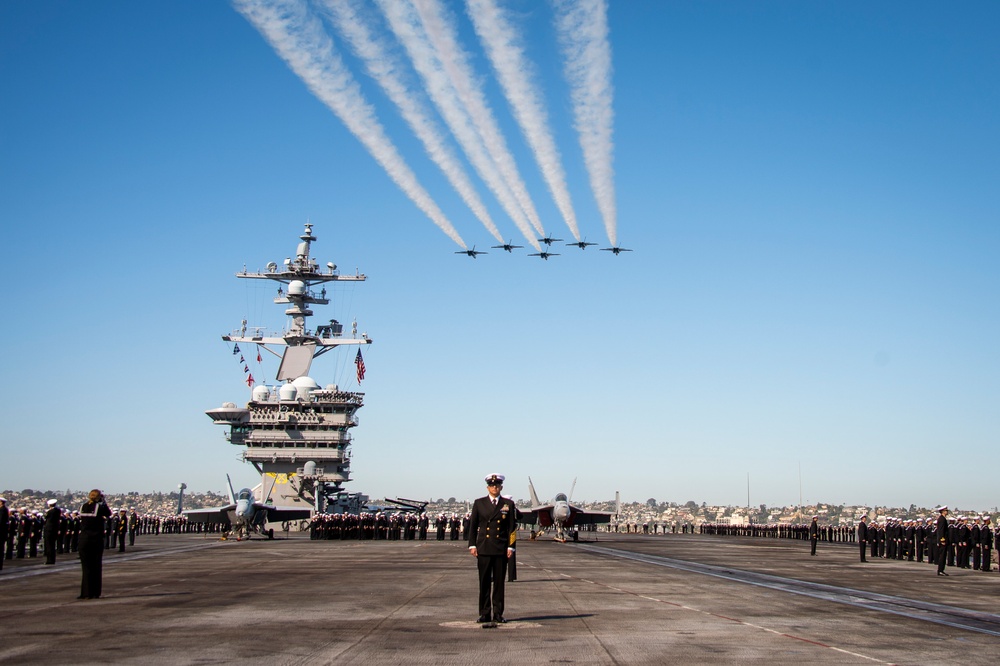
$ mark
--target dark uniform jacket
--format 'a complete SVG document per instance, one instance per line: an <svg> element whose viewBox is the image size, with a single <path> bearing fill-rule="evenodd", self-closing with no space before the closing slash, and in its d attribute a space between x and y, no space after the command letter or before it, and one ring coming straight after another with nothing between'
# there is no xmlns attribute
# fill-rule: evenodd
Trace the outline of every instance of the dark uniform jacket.
<svg viewBox="0 0 1000 666"><path fill-rule="evenodd" d="M468 546L477 548L477 554L485 556L505 555L508 548L514 548L516 540L516 510L513 502L500 496L495 507L492 502L490 496L485 496L474 501L470 517Z"/></svg>
<svg viewBox="0 0 1000 666"><path fill-rule="evenodd" d="M942 515L939 515L936 525L935 535L940 546L946 546L950 541L949 525L946 517Z"/></svg>

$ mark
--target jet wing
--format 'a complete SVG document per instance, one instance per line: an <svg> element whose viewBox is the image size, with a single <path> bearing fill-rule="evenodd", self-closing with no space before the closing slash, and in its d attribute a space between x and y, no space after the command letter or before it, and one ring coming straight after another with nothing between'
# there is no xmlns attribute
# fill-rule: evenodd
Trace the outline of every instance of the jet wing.
<svg viewBox="0 0 1000 666"><path fill-rule="evenodd" d="M570 505L570 518L567 522L567 525L584 525L610 523L612 518L617 514L615 512L593 511L587 511Z"/></svg>
<svg viewBox="0 0 1000 666"><path fill-rule="evenodd" d="M267 511L267 522L278 522L300 520L308 519L312 517L312 509L304 509L272 506L268 505L255 505L255 508Z"/></svg>
<svg viewBox="0 0 1000 666"><path fill-rule="evenodd" d="M181 513L187 518L188 522L197 523L227 523L231 522L230 515L236 508L236 504L231 504L221 507L185 510Z"/></svg>
<svg viewBox="0 0 1000 666"><path fill-rule="evenodd" d="M555 505L549 504L547 505L537 506L527 510L521 511L517 521L522 524L531 525L539 524L543 527L550 527L552 524L552 510Z"/></svg>

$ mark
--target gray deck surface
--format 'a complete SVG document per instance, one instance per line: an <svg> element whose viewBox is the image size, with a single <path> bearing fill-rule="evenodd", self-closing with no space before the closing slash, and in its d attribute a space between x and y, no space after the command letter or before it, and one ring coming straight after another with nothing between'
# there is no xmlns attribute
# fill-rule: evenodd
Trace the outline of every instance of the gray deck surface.
<svg viewBox="0 0 1000 666"><path fill-rule="evenodd" d="M518 582L507 585L507 625L485 630L476 624L476 567L462 541L311 541L301 537L271 541L225 542L194 535L145 536L127 554L105 553L104 599L78 602L80 567L74 556L62 555L56 566L43 566L40 559L6 562L0 577L0 662L23 664L165 663L356 664L586 663L591 664L737 663L742 664L995 664L1000 651L1000 574L949 569L950 577L937 577L931 564L877 560L860 565L854 546L821 544L818 557L808 556L808 542L711 536L653 536L597 534L599 540L563 545L546 540L518 542Z"/></svg>

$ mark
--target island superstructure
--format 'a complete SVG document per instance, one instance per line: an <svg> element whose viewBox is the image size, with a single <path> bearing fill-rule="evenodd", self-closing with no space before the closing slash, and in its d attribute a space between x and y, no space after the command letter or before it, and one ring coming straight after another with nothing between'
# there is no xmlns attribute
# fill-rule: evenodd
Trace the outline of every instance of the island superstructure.
<svg viewBox="0 0 1000 666"><path fill-rule="evenodd" d="M240 272L235 275L243 279L269 280L279 283L274 303L287 306L288 325L282 333L269 333L261 327L248 327L245 319L237 331L221 337L235 349L265 351L280 358L275 386L253 385L249 403L243 409L230 402L206 412L216 424L229 426L227 438L231 444L245 447L242 457L261 473L260 501L272 501L276 506L311 507L318 512L352 510L363 498L346 492L342 485L350 480L350 430L359 423L355 413L362 407L364 394L329 385L322 389L309 374L314 359L339 347L362 348L373 342L365 333L357 335L357 323L353 321L349 338L344 336L343 325L334 318L310 330L308 320L313 315L312 306L329 304L325 283L366 281L365 274L341 275L334 263L327 263L323 271L310 253L314 238L311 224L306 224L294 257L285 259L282 267L271 261L263 272Z"/></svg>

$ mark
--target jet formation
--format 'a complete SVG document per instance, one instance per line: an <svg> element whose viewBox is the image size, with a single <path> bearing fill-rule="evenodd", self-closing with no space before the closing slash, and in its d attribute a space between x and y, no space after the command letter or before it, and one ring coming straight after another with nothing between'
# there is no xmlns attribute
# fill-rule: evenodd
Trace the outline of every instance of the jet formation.
<svg viewBox="0 0 1000 666"><path fill-rule="evenodd" d="M546 249L536 253L531 253L526 256L539 257L544 260L548 260L551 256L559 256L559 253L550 252L549 250L554 243L560 242L564 239L555 238L551 236L546 236L538 239L538 241L546 245ZM524 246L513 245L511 241L500 245L491 246L492 249L501 249L512 254L514 249L520 249ZM475 246L470 250L464 250L456 251L455 254L466 255L474 259L479 255L488 253L481 251L476 251ZM565 244L568 246L574 246L584 250L589 246L594 246L598 243L587 242L585 238L584 240ZM603 251L610 251L616 256L623 252L630 252L633 250L617 246L613 246L608 248L599 248Z"/></svg>

